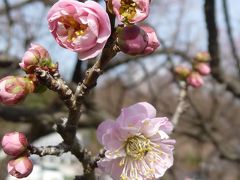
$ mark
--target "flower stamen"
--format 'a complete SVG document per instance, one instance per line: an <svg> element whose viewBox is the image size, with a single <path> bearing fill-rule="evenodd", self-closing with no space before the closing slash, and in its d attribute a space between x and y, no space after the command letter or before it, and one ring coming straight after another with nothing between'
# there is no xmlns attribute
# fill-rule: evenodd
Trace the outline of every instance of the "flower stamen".
<svg viewBox="0 0 240 180"><path fill-rule="evenodd" d="M128 23L128 21L133 19L137 12L136 10L137 6L137 4L132 0L121 0L121 6L119 10L121 16L123 17L124 21L127 21Z"/></svg>
<svg viewBox="0 0 240 180"><path fill-rule="evenodd" d="M151 149L150 142L151 141L142 135L136 135L138 136L129 137L126 142L125 147L125 151L127 155L135 159L136 160L142 159Z"/></svg>
<svg viewBox="0 0 240 180"><path fill-rule="evenodd" d="M88 27L88 25L86 24L82 24L78 22L75 20L73 19L75 18L68 16L64 16L66 17L61 17L61 20L60 18L59 23L63 25L67 31L68 32L68 36L67 41L72 42L79 36L83 36L84 35L86 30Z"/></svg>

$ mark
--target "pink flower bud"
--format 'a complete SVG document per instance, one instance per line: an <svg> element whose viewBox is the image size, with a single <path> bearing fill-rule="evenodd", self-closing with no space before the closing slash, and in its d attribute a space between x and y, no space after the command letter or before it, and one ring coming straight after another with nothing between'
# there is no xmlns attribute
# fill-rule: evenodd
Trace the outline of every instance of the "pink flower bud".
<svg viewBox="0 0 240 180"><path fill-rule="evenodd" d="M13 156L17 156L25 152L28 145L28 142L26 137L23 133L17 132L10 132L12 133L8 133L3 136L1 144L2 144L3 151L7 154Z"/></svg>
<svg viewBox="0 0 240 180"><path fill-rule="evenodd" d="M208 64L204 63L197 63L195 67L195 68L201 75L206 76L204 75L209 75L211 71L211 70Z"/></svg>
<svg viewBox="0 0 240 180"><path fill-rule="evenodd" d="M84 3L73 0L60 0L52 6L48 13L48 22L50 31L59 45L63 47L79 53L79 58L82 60L86 60L95 57L100 54L108 39L111 33L110 21L108 16L106 12L101 5L93 1L87 1Z"/></svg>
<svg viewBox="0 0 240 180"><path fill-rule="evenodd" d="M195 61L200 62L209 62L211 57L210 56L208 52L199 52L199 54L198 52L194 58Z"/></svg>
<svg viewBox="0 0 240 180"><path fill-rule="evenodd" d="M143 20L148 16L149 12L149 0L110 0L109 3L112 3L112 6L114 12L119 20L123 22L130 23L135 23ZM110 7L112 7L111 6L107 6Z"/></svg>
<svg viewBox="0 0 240 180"><path fill-rule="evenodd" d="M148 37L146 33L139 27L135 25L131 25L121 28L119 28L117 40L118 45L121 51L122 51L127 54L131 55L135 55L142 54L147 46L148 41Z"/></svg>
<svg viewBox="0 0 240 180"><path fill-rule="evenodd" d="M192 87L197 88L201 87L204 83L204 82L201 76L198 72L193 72L188 76L187 81L187 83L192 86Z"/></svg>
<svg viewBox="0 0 240 180"><path fill-rule="evenodd" d="M8 169L8 173L13 176L17 178L22 178L26 177L32 172L33 168L33 164L32 162L28 157L24 156L22 157L20 157L16 159L9 161L7 169Z"/></svg>
<svg viewBox="0 0 240 180"><path fill-rule="evenodd" d="M148 44L143 53L146 55L150 54L156 50L159 46L160 44L158 40L157 36L153 28L149 26L140 26L140 28L144 30L147 34L148 38Z"/></svg>
<svg viewBox="0 0 240 180"><path fill-rule="evenodd" d="M181 66L177 66L175 69L175 73L181 78L184 79L188 77L191 71L189 68Z"/></svg>
<svg viewBox="0 0 240 180"><path fill-rule="evenodd" d="M26 96L28 94L34 91L34 85L32 81L30 79L22 77L12 76L8 76L0 80L0 102L6 105L13 105L18 103L22 101Z"/></svg>
<svg viewBox="0 0 240 180"><path fill-rule="evenodd" d="M36 44L31 44L31 47L25 53L22 59L21 63L19 63L20 67L28 73L32 73L34 69L34 68L39 67L51 67L53 63L52 62L50 56L48 52L45 48L40 45Z"/></svg>

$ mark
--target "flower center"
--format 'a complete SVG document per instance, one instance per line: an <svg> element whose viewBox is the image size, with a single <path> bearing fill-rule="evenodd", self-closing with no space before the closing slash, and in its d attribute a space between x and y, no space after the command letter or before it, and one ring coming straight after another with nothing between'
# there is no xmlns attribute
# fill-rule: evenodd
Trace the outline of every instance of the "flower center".
<svg viewBox="0 0 240 180"><path fill-rule="evenodd" d="M136 14L136 6L137 6L135 2L132 0L121 0L121 6L119 10L120 11L120 15L124 17L122 18L126 21L130 21L129 20L133 19Z"/></svg>
<svg viewBox="0 0 240 180"><path fill-rule="evenodd" d="M142 135L138 135L138 136L129 137L126 142L125 149L127 155L130 156L135 159L138 160L144 157L147 153L147 152L151 150L150 141L150 140L146 138Z"/></svg>
<svg viewBox="0 0 240 180"><path fill-rule="evenodd" d="M87 24L83 24L76 21L73 17L69 16L63 16L65 17L61 17L60 21L59 19L59 23L60 23L64 26L67 31L68 35L68 41L71 42L75 40L78 36L81 36L85 34L85 30L89 27L88 26Z"/></svg>

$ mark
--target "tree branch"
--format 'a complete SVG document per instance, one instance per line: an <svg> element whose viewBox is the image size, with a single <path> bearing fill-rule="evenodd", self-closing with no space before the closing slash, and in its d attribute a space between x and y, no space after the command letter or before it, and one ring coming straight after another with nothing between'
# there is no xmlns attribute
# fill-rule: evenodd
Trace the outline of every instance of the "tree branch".
<svg viewBox="0 0 240 180"><path fill-rule="evenodd" d="M208 35L208 48L211 58L210 64L212 72L212 76L220 83L225 85L226 86L226 90L230 91L235 97L240 98L240 87L238 82L234 83L232 79L229 80L225 78L222 71L221 73L220 64L220 60L218 40L218 34L216 22L215 17L215 0L205 0L204 8L205 12L205 16L206 24Z"/></svg>
<svg viewBox="0 0 240 180"><path fill-rule="evenodd" d="M240 78L240 59L237 53L237 51L234 43L232 29L231 30L230 20L228 8L227 2L226 0L222 0L224 13L225 21L226 23L228 36L231 48L232 54L235 60L237 67L239 75Z"/></svg>
<svg viewBox="0 0 240 180"><path fill-rule="evenodd" d="M176 127L179 121L180 117L186 109L187 107L186 101L187 93L187 86L185 82L181 82L180 87L181 88L179 94L179 101L178 103L175 111L172 118L172 122L174 126L175 127Z"/></svg>

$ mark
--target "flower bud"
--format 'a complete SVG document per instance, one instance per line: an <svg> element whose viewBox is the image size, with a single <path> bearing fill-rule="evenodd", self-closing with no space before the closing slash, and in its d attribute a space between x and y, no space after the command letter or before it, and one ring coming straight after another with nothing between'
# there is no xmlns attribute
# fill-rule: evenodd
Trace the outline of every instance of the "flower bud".
<svg viewBox="0 0 240 180"><path fill-rule="evenodd" d="M204 63L198 63L195 65L195 69L202 75L205 76L210 74L211 70L208 64Z"/></svg>
<svg viewBox="0 0 240 180"><path fill-rule="evenodd" d="M149 26L143 25L139 27L144 30L147 34L148 38L148 42L147 46L144 50L143 54L147 55L152 53L158 48L160 44L158 40L157 36L153 28Z"/></svg>
<svg viewBox="0 0 240 180"><path fill-rule="evenodd" d="M145 31L143 30L139 27L135 25L131 25L121 28L119 28L118 33L117 42L120 49L122 51L127 54L132 55L137 55L142 54L147 46L148 42L148 37Z"/></svg>
<svg viewBox="0 0 240 180"><path fill-rule="evenodd" d="M199 54L198 52L194 58L195 61L200 62L209 62L210 60L210 56L208 52L199 52Z"/></svg>
<svg viewBox="0 0 240 180"><path fill-rule="evenodd" d="M187 81L187 83L192 86L192 87L197 88L201 87L204 83L204 82L201 76L198 72L193 72L188 76Z"/></svg>
<svg viewBox="0 0 240 180"><path fill-rule="evenodd" d="M19 63L20 67L25 71L28 73L33 73L33 70L37 67L47 67L51 68L53 65L52 61L51 60L50 56L48 52L45 48L40 45L36 44L31 44L31 47L25 53L22 59L21 63Z"/></svg>
<svg viewBox="0 0 240 180"><path fill-rule="evenodd" d="M14 105L22 101L26 96L28 94L34 91L34 84L30 79L22 77L12 76L8 76L0 80L0 102L6 105Z"/></svg>
<svg viewBox="0 0 240 180"><path fill-rule="evenodd" d="M31 160L27 157L25 156L21 156L23 157L20 157L16 159L9 161L7 169L8 169L8 173L13 176L17 178L22 178L26 177L32 172L33 168L33 164Z"/></svg>
<svg viewBox="0 0 240 180"><path fill-rule="evenodd" d="M17 132L12 132L8 133L3 136L1 144L2 144L3 151L7 154L13 156L17 156L23 153L26 151L28 144L27 138L26 137L23 133Z"/></svg>
<svg viewBox="0 0 240 180"><path fill-rule="evenodd" d="M175 69L175 73L182 79L186 79L189 75L191 72L191 70L189 68L181 66L177 66Z"/></svg>

